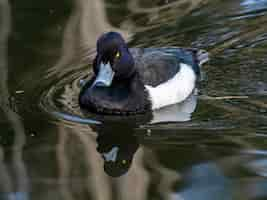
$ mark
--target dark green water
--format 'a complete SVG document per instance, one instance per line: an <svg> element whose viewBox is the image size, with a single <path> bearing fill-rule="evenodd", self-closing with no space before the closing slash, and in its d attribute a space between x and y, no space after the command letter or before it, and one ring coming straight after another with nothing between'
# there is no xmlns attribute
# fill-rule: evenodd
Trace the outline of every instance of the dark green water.
<svg viewBox="0 0 267 200"><path fill-rule="evenodd" d="M267 199L267 31L267 0L130 0L126 1L110 0L88 0L36 1L0 0L0 199L16 200L41 199L65 200L92 199L96 200L125 199L220 200ZM80 90L80 81L88 77L94 53L95 41L101 33L110 30L120 31L132 47L186 46L207 49L210 54L210 62L202 68L203 78L198 87L198 93L182 104L169 107L145 116L119 117L98 116L91 114L83 115L77 103L77 97ZM110 161L104 163L104 157Z"/></svg>

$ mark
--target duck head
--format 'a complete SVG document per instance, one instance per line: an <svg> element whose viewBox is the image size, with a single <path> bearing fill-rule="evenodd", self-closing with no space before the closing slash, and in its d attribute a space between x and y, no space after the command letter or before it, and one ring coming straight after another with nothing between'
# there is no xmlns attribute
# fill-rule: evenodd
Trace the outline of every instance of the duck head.
<svg viewBox="0 0 267 200"><path fill-rule="evenodd" d="M96 76L93 86L109 87L114 80L118 80L129 79L136 71L134 63L134 59L130 53L126 43L120 34L116 32L109 32L104 34L97 40L97 54L94 60L93 65L94 72Z"/></svg>

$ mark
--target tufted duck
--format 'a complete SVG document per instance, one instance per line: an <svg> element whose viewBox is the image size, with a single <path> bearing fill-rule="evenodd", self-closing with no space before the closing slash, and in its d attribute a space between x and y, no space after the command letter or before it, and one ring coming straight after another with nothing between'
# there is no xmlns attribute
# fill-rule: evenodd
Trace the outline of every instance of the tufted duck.
<svg viewBox="0 0 267 200"><path fill-rule="evenodd" d="M94 75L83 87L80 93L79 100L79 104L82 109L102 114L114 114L125 115L143 113L163 107L184 101L193 91L196 85L196 81L200 73L200 66L208 60L208 53L202 50L172 47L154 48L133 48L129 49L126 43L120 34L116 32L104 33L97 41L97 54L93 62L93 67Z"/></svg>

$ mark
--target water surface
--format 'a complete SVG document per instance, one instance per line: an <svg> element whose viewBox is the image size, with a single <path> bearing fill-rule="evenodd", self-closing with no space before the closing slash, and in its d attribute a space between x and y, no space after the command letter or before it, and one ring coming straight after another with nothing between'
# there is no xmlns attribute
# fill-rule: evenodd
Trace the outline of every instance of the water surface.
<svg viewBox="0 0 267 200"><path fill-rule="evenodd" d="M105 0L82 0L48 1L38 2L32 1L0 0L0 131L0 199L132 199L213 199L267 199L267 161L266 157L267 153L267 57L267 0L235 0L231 1L213 0L131 0L125 1ZM82 80L87 80L90 75L91 64L95 54L95 41L100 34L111 30L121 32L131 47L152 47L173 46L192 47L206 49L210 54L210 62L202 68L202 79L196 92L185 102L162 109L150 114L125 117L100 116L81 112L77 102Z"/></svg>

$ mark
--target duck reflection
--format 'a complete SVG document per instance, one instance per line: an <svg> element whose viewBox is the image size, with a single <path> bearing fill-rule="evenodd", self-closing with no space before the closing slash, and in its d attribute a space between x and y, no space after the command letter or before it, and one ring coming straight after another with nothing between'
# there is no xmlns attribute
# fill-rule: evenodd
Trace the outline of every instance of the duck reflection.
<svg viewBox="0 0 267 200"><path fill-rule="evenodd" d="M136 136L134 136L134 132L133 129L127 130L127 133L123 132L118 132L111 129L107 130L106 128L104 131L99 133L97 140L98 145L97 147L97 151L101 154L104 161L104 171L109 175L113 177L117 177L122 175L128 172L132 163L134 155L137 150L139 146L139 144Z"/></svg>
<svg viewBox="0 0 267 200"><path fill-rule="evenodd" d="M140 145L136 134L136 130L140 124L153 124L175 122L180 122L189 121L191 118L191 114L195 111L197 103L197 94L192 94L187 100L179 104L172 105L153 112L152 115L146 116L141 116L135 117L135 120L122 118L119 120L114 121L115 116L110 118L110 122L106 117L102 126L96 126L92 127L94 131L98 134L96 139L97 143L97 152L100 153L102 158L104 162L104 166L103 166L105 173L112 177L118 177L126 174L129 170L134 159L134 155L138 149Z"/></svg>
<svg viewBox="0 0 267 200"><path fill-rule="evenodd" d="M153 119L149 122L152 124L160 123L173 122L183 122L190 121L192 113L194 112L197 106L197 91L193 91L195 92L184 101L178 104L176 104L157 110L156 109L153 113Z"/></svg>

